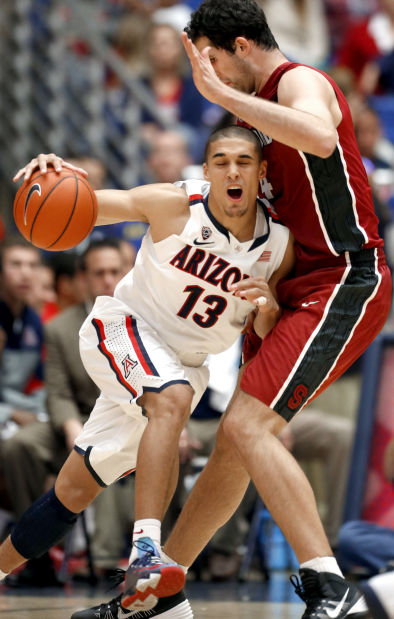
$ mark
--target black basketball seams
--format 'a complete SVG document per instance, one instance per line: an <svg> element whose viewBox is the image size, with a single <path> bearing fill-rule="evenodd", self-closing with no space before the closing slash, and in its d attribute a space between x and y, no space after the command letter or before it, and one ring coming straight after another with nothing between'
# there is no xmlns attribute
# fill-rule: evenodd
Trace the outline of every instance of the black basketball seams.
<svg viewBox="0 0 394 619"><path fill-rule="evenodd" d="M58 186L65 180L68 178L72 178L72 174L67 176L61 177L57 183L52 187L38 208L33 220L30 231L30 241L34 244L32 240L33 232L35 223L40 212L42 208L47 200ZM49 246L47 247L49 247L53 245L53 243ZM64 230L62 233L63 234Z"/></svg>
<svg viewBox="0 0 394 619"><path fill-rule="evenodd" d="M66 231L70 223L72 218L75 211L76 205L77 203L79 190L78 189L78 178L76 174L72 170L72 174L70 176L64 177L67 178L74 177L75 181L76 189L73 207L72 208L68 219L63 230L56 240L46 247L45 249L49 249L55 245L62 237Z"/></svg>
<svg viewBox="0 0 394 619"><path fill-rule="evenodd" d="M95 223L95 219L97 218L97 208L95 208L95 204L93 196L94 192L92 188L88 182L78 177L78 183L81 182L89 191L89 196L91 200L92 208L92 212L91 221L89 225L89 230L88 235L92 229L93 228Z"/></svg>

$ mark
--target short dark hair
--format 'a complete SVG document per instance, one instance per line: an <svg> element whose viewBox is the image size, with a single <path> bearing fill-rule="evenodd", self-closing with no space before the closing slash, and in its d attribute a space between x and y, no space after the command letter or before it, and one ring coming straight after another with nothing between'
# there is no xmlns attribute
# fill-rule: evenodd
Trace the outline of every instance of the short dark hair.
<svg viewBox="0 0 394 619"><path fill-rule="evenodd" d="M3 259L5 251L12 248L16 247L20 247L31 250L36 252L41 260L41 253L40 249L35 246L27 240L22 236L16 233L13 233L8 235L3 241L0 246L0 272L2 272Z"/></svg>
<svg viewBox="0 0 394 619"><path fill-rule="evenodd" d="M261 143L255 132L245 127L233 124L214 130L209 137L205 145L204 160L206 163L208 156L209 150L212 143L224 137L229 138L234 137L244 139L254 143L256 151L260 162L263 158L263 151Z"/></svg>
<svg viewBox="0 0 394 619"><path fill-rule="evenodd" d="M190 21L185 30L189 38L194 42L199 38L204 36L208 38L215 47L224 49L233 53L235 48L234 43L236 37L241 36L253 41L259 46L267 50L277 49L278 45L268 25L264 11L258 6L254 0L204 0L196 11L192 13Z"/></svg>
<svg viewBox="0 0 394 619"><path fill-rule="evenodd" d="M99 239L91 241L87 248L83 252L79 258L78 265L78 269L82 271L86 271L86 264L88 255L93 251L102 249L111 248L116 250L120 253L120 245L119 241L115 238L109 237L110 238Z"/></svg>

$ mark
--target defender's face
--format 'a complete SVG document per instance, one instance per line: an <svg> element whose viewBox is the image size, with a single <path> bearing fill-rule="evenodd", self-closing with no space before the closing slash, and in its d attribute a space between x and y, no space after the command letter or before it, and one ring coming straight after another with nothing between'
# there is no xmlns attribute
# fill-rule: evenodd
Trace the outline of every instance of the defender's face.
<svg viewBox="0 0 394 619"><path fill-rule="evenodd" d="M255 81L254 77L249 67L248 62L239 56L237 50L233 54L224 49L215 47L207 37L201 37L194 42L200 54L206 47L210 47L209 57L214 70L219 79L227 85L235 89L248 94L253 93Z"/></svg>
<svg viewBox="0 0 394 619"><path fill-rule="evenodd" d="M266 161L259 161L259 157L254 143L246 139L231 137L224 137L215 141L210 145L206 162L203 167L205 179L211 182L210 197L210 206L215 213L221 213L230 218L241 217L247 213L254 212L260 179L264 177L266 172Z"/></svg>

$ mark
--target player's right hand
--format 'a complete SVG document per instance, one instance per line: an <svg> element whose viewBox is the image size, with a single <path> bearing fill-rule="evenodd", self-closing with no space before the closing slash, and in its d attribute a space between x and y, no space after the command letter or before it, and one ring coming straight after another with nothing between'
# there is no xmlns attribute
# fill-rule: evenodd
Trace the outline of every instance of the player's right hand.
<svg viewBox="0 0 394 619"><path fill-rule="evenodd" d="M60 172L64 166L65 167L78 172L87 177L88 173L84 169L77 167L72 164L65 161L60 157L53 153L48 154L40 154L34 158L25 166L18 171L13 178L13 181L16 182L23 177L25 181L29 179L34 171L39 170L44 175L48 170L48 165L52 167L56 172Z"/></svg>

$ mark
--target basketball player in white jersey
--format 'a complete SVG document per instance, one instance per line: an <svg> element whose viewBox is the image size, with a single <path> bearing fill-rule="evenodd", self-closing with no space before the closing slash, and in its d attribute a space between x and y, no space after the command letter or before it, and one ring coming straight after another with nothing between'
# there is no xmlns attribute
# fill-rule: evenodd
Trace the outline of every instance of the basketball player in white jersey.
<svg viewBox="0 0 394 619"><path fill-rule="evenodd" d="M288 229L271 219L263 201L256 199L259 182L265 175L266 167L258 139L248 129L233 126L214 133L208 141L204 169L205 181L189 181L140 187L125 191L107 190L97 191L98 213L97 225L134 220L150 224L132 271L120 281L113 297L99 297L80 331L81 355L86 368L101 390L101 394L52 490L30 507L11 535L0 547L0 578L30 557L39 556L67 532L77 517L104 487L136 469L135 502L135 520L132 551L123 595L119 603L124 611L143 612L153 607L159 598L177 595L183 586L186 574L181 566L160 559L160 524L176 486L178 471L178 439L191 412L206 388L209 374L204 362L207 355L225 350L235 341L248 319L262 338L279 319L280 310L275 297L275 284L292 270L294 262L293 246ZM63 161L54 155L40 155L15 176L28 178L37 167L44 173L48 164L59 170ZM178 605L183 617L193 617L186 599ZM112 616L107 609L99 609L97 616Z"/></svg>

